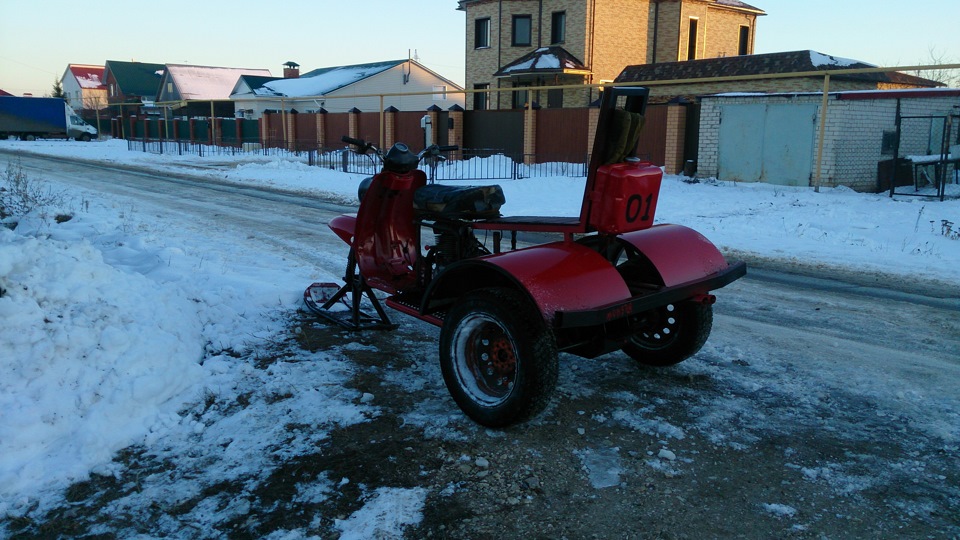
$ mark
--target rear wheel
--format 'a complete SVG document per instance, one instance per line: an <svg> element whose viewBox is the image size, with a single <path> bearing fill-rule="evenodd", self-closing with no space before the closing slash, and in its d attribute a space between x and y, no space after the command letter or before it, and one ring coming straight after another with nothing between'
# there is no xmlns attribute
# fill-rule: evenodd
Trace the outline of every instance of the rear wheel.
<svg viewBox="0 0 960 540"><path fill-rule="evenodd" d="M642 365L661 367L676 364L688 358L700 350L708 338L712 328L712 306L693 302L683 302L675 304L670 304L648 313L641 330L634 335L622 349L628 355Z"/></svg>
<svg viewBox="0 0 960 540"><path fill-rule="evenodd" d="M487 288L470 293L452 307L445 319L440 336L440 363L446 386L457 404L474 421L489 427L502 427L527 420L545 408L556 385L558 374L558 356L555 338L538 309L516 291L502 288Z"/></svg>
<svg viewBox="0 0 960 540"><path fill-rule="evenodd" d="M32 134L23 134L19 137L24 141L34 141L36 138L36 136Z"/></svg>

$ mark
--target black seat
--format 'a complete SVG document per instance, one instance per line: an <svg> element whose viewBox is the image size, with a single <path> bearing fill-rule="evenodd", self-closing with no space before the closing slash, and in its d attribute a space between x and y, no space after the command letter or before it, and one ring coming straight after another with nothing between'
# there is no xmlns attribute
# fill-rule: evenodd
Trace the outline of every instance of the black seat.
<svg viewBox="0 0 960 540"><path fill-rule="evenodd" d="M433 214L441 217L465 219L480 219L500 216L500 208L505 202L505 197L502 189L499 185L481 186L456 186L431 184L419 188L414 195L414 209L421 213Z"/></svg>

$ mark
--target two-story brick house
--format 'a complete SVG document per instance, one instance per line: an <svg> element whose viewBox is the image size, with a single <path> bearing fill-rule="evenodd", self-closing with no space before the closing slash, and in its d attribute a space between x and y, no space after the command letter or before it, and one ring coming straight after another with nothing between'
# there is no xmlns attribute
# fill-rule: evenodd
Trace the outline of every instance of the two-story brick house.
<svg viewBox="0 0 960 540"><path fill-rule="evenodd" d="M467 103L471 109L501 109L523 107L530 99L545 107L583 107L597 97L595 91L547 89L537 92L536 87L599 83L614 80L626 66L683 60L753 54L757 17L766 14L761 10L738 0L459 0L459 9L466 11L466 88L475 90L498 89L518 89L504 92L476 93Z"/></svg>

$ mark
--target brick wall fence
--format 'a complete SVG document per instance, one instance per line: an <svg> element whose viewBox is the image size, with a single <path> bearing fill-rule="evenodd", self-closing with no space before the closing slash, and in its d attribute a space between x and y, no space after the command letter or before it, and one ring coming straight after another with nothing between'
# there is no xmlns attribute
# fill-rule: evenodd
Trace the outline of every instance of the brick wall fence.
<svg viewBox="0 0 960 540"><path fill-rule="evenodd" d="M168 130L155 127L159 121L134 117L127 119L128 125L121 135L118 120L114 124L114 136L130 139L186 141L229 146L258 145L296 151L325 150L344 148L340 137L345 135L370 141L388 147L395 142L404 142L415 152L425 147L420 121L425 115L431 119L433 137L431 143L454 145L464 148L465 133L471 129L463 109L455 106L446 111L437 109L420 112L399 111L391 107L381 113L355 111L346 113L266 113L261 119L217 118L213 129L207 129L207 119L173 120L191 128ZM593 107L581 109L531 109L523 111L522 134L522 148L504 150L526 164L553 161L584 162L592 151L599 110ZM684 169L684 130L687 105L653 105L648 108L647 121L637 154L666 168L667 173L678 173ZM470 118L485 114L495 115L501 111L471 111ZM487 139L496 139L499 134L494 130ZM503 128L488 122L493 130Z"/></svg>

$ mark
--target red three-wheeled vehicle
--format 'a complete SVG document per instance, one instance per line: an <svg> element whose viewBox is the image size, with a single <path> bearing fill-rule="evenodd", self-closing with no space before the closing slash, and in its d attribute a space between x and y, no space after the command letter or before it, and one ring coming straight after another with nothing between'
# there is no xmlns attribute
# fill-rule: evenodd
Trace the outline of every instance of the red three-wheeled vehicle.
<svg viewBox="0 0 960 540"><path fill-rule="evenodd" d="M559 352L590 358L621 350L643 365L672 366L698 352L711 332L713 291L746 274L744 263L729 264L713 244L696 231L680 225L653 224L662 175L661 169L633 157L649 92L644 87L612 87L602 92L598 125L579 217L500 216L504 192L497 186L451 186L432 183L418 166L421 160L437 160L446 148L433 146L416 155L400 142L384 153L362 140L343 138L364 153L381 155L383 170L361 184L361 204L356 215L338 216L328 226L349 245L345 284L313 283L304 293L305 304L318 315L349 329L394 328L382 304L440 327L439 359L445 383L458 406L472 419L485 426L500 427L524 421L542 411L557 383ZM551 234L555 240L544 243L528 242Z"/></svg>

